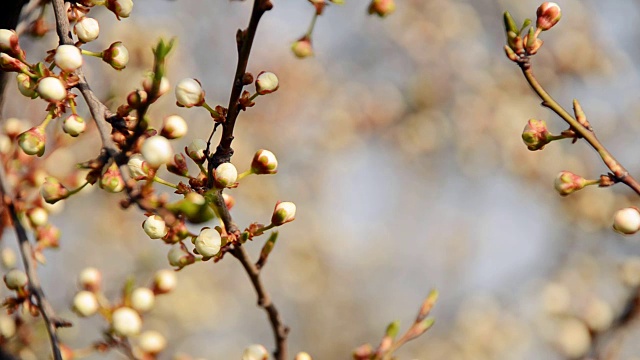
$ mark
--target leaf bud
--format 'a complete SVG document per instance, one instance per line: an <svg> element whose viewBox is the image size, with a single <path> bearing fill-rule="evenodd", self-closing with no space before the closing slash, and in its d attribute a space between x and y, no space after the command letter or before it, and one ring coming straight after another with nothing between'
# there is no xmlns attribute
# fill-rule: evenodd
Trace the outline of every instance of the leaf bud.
<svg viewBox="0 0 640 360"><path fill-rule="evenodd" d="M269 352L263 345L257 344L253 344L244 349L242 357L242 360L268 360L269 356Z"/></svg>
<svg viewBox="0 0 640 360"><path fill-rule="evenodd" d="M198 254L202 255L204 258L208 258L218 254L222 245L222 241L220 233L216 229L206 228L201 231L199 235L195 239L194 244Z"/></svg>
<svg viewBox="0 0 640 360"><path fill-rule="evenodd" d="M622 234L629 235L636 233L640 230L640 213L637 208L633 207L619 209L614 215L613 224L613 229L618 232Z"/></svg>
<svg viewBox="0 0 640 360"><path fill-rule="evenodd" d="M83 317L87 317L91 316L97 312L99 308L99 305L95 294L89 291L84 290L78 292L73 299L73 310L79 315Z"/></svg>
<svg viewBox="0 0 640 360"><path fill-rule="evenodd" d="M182 117L178 115L171 115L164 118L163 123L163 127L160 135L165 137L169 139L175 139L180 138L186 135L188 128L186 121Z"/></svg>
<svg viewBox="0 0 640 360"><path fill-rule="evenodd" d="M580 176L575 174L568 171L563 171L559 173L554 182L554 187L557 192L562 196L566 196L576 191L580 190L590 183L587 180Z"/></svg>
<svg viewBox="0 0 640 360"><path fill-rule="evenodd" d="M109 48L103 51L103 61L107 63L117 70L121 70L125 68L129 61L129 53L126 47L122 43L120 40L111 44Z"/></svg>
<svg viewBox="0 0 640 360"><path fill-rule="evenodd" d="M80 49L73 45L60 45L56 50L54 57L54 61L56 65L62 70L66 72L70 73L82 66L83 62L83 58Z"/></svg>
<svg viewBox="0 0 640 360"><path fill-rule="evenodd" d="M99 25L98 21L93 18L87 17L83 17L76 23L74 27L74 31L78 38L81 42L86 43L90 42L98 38L99 34Z"/></svg>
<svg viewBox="0 0 640 360"><path fill-rule="evenodd" d="M256 92L261 95L265 95L276 91L279 87L279 83L278 78L275 74L271 72L267 72L263 71L263 72L259 73L255 81Z"/></svg>
<svg viewBox="0 0 640 360"><path fill-rule="evenodd" d="M200 106L204 103L205 99L205 93L201 86L200 82L195 79L189 78L185 78L179 82L176 86L175 90L175 94L178 105L189 108L195 106Z"/></svg>
<svg viewBox="0 0 640 360"><path fill-rule="evenodd" d="M296 205L292 202L278 202L275 207L271 220L271 223L274 225L279 226L292 221L295 219L296 211Z"/></svg>
<svg viewBox="0 0 640 360"><path fill-rule="evenodd" d="M162 217L155 215L150 215L143 223L143 228L145 233L152 239L159 239L163 237L167 234L167 229L166 224Z"/></svg>
<svg viewBox="0 0 640 360"><path fill-rule="evenodd" d="M36 90L41 98L52 103L59 102L65 99L67 95L67 91L65 86L61 80L55 77L45 77L38 82Z"/></svg>
<svg viewBox="0 0 640 360"><path fill-rule="evenodd" d="M539 6L537 10L537 14L536 27L544 31L548 30L558 23L561 18L561 10L558 4L554 2L544 2Z"/></svg>
<svg viewBox="0 0 640 360"><path fill-rule="evenodd" d="M221 188L233 187L236 182L238 177L238 173L236 168L233 164L229 163L221 163L215 170L214 176L215 180L216 187Z"/></svg>
<svg viewBox="0 0 640 360"><path fill-rule="evenodd" d="M159 294L164 294L173 291L177 285L177 278L175 272L171 270L164 269L156 272L153 282L153 289L154 293Z"/></svg>
<svg viewBox="0 0 640 360"><path fill-rule="evenodd" d="M4 281L8 289L13 290L18 290L24 288L28 283L28 277L26 273L21 270L17 269L13 269L6 273L4 277Z"/></svg>
<svg viewBox="0 0 640 360"><path fill-rule="evenodd" d="M139 314L134 310L128 307L120 307L113 312L112 317L112 329L116 335L123 337L128 337L136 335L140 332L142 324L142 320Z"/></svg>
<svg viewBox="0 0 640 360"><path fill-rule="evenodd" d="M131 307L137 311L141 313L146 312L152 309L154 305L155 301L155 296L152 290L148 288L144 287L140 287L133 290L131 294Z"/></svg>
<svg viewBox="0 0 640 360"><path fill-rule="evenodd" d="M169 163L173 157L173 150L169 141L164 136L152 136L144 141L141 148L141 153L149 166L153 168L157 168L164 164Z"/></svg>
<svg viewBox="0 0 640 360"><path fill-rule="evenodd" d="M72 114L63 121L63 131L73 137L77 137L86 130L86 123L83 118L76 114Z"/></svg>

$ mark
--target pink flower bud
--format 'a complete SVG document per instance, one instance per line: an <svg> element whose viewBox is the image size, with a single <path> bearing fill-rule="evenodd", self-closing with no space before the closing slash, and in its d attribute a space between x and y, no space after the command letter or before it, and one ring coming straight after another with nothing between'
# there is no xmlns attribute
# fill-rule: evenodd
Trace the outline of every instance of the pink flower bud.
<svg viewBox="0 0 640 360"><path fill-rule="evenodd" d="M119 336L124 337L128 337L136 335L140 332L142 325L142 321L139 314L134 310L130 308L126 307L122 307L115 310L112 315L112 331Z"/></svg>
<svg viewBox="0 0 640 360"><path fill-rule="evenodd" d="M8 272L4 277L4 281L8 289L13 290L18 290L24 288L28 283L28 278L26 274L22 271L17 269L13 269Z"/></svg>
<svg viewBox="0 0 640 360"><path fill-rule="evenodd" d="M268 72L262 71L264 72L259 73L255 81L256 90L259 95L265 95L276 91L279 87L279 82L277 77L273 72Z"/></svg>
<svg viewBox="0 0 640 360"><path fill-rule="evenodd" d="M32 99L36 98L38 95L36 92L36 83L27 75L23 73L19 73L16 77L17 82L17 86L21 94Z"/></svg>
<svg viewBox="0 0 640 360"><path fill-rule="evenodd" d="M196 163L201 164L206 160L205 152L207 145L206 141L199 139L194 139L187 147L187 153L190 158Z"/></svg>
<svg viewBox="0 0 640 360"><path fill-rule="evenodd" d="M235 200L234 197L226 193L223 193L222 196L224 203L228 210L231 210L235 204Z"/></svg>
<svg viewBox="0 0 640 360"><path fill-rule="evenodd" d="M72 114L63 121L63 131L73 137L76 137L82 133L86 130L86 123L83 118L76 114Z"/></svg>
<svg viewBox="0 0 640 360"><path fill-rule="evenodd" d="M311 39L307 37L303 37L292 44L291 49L295 56L299 58L305 58L313 55L314 53L311 41Z"/></svg>
<svg viewBox="0 0 640 360"><path fill-rule="evenodd" d="M221 188L233 187L237 180L238 174L236 167L230 163L223 163L216 168L214 175L216 187Z"/></svg>
<svg viewBox="0 0 640 360"><path fill-rule="evenodd" d="M45 150L46 136L43 128L38 126L30 129L24 132L18 136L18 144L25 153L29 155L36 155L39 157L43 155Z"/></svg>
<svg viewBox="0 0 640 360"><path fill-rule="evenodd" d="M167 234L167 229L166 224L162 217L155 215L150 215L143 223L143 228L145 233L152 239L159 239L163 237Z"/></svg>
<svg viewBox="0 0 640 360"><path fill-rule="evenodd" d="M269 356L269 351L262 345L258 344L254 344L249 346L243 351L242 360L268 360Z"/></svg>
<svg viewBox="0 0 640 360"><path fill-rule="evenodd" d="M155 331L145 331L140 335L139 340L139 348L145 353L153 355L156 355L161 352L166 348L167 343L165 338L159 332Z"/></svg>
<svg viewBox="0 0 640 360"><path fill-rule="evenodd" d="M164 164L169 163L173 157L173 150L169 141L164 136L153 136L147 139L146 139L141 148L141 153L148 165L153 168L157 168Z"/></svg>
<svg viewBox="0 0 640 360"><path fill-rule="evenodd" d="M121 175L118 166L114 161L109 167L105 173L102 176L100 180L100 187L111 193L117 193L123 191L125 186L125 183Z"/></svg>
<svg viewBox="0 0 640 360"><path fill-rule="evenodd" d="M99 270L93 267L89 267L82 270L78 277L78 281L79 285L82 289L94 292L99 291L101 287L102 276Z"/></svg>
<svg viewBox="0 0 640 360"><path fill-rule="evenodd" d="M181 116L175 115L171 115L164 118L163 123L163 127L160 135L170 139L176 139L185 136L188 130L187 124L185 120Z"/></svg>
<svg viewBox="0 0 640 360"><path fill-rule="evenodd" d="M132 12L133 4L132 0L106 0L106 7L115 14L118 19L125 18L129 17L131 12Z"/></svg>
<svg viewBox="0 0 640 360"><path fill-rule="evenodd" d="M99 305L96 297L94 293L84 290L79 292L74 296L73 301L73 310L79 315L83 317L88 317L95 314L99 310Z"/></svg>
<svg viewBox="0 0 640 360"><path fill-rule="evenodd" d="M125 68L128 63L129 59L129 53L126 47L122 43L120 40L111 44L109 48L103 51L103 61L107 63L117 70L121 70Z"/></svg>
<svg viewBox="0 0 640 360"><path fill-rule="evenodd" d="M278 202L276 205L271 219L271 223L277 226L279 226L292 221L295 219L296 211L296 207L294 203L290 202Z"/></svg>
<svg viewBox="0 0 640 360"><path fill-rule="evenodd" d="M76 23L74 27L74 31L78 38L81 42L86 43L90 42L98 38L99 34L99 25L98 21L92 18L88 17L84 17Z"/></svg>
<svg viewBox="0 0 640 360"><path fill-rule="evenodd" d="M83 62L81 51L76 46L70 45L59 45L54 56L54 61L57 66L64 71L70 73L82 66Z"/></svg>
<svg viewBox="0 0 640 360"><path fill-rule="evenodd" d="M154 293L159 294L164 294L173 291L177 285L177 278L175 272L170 270L160 270L155 274L154 278L153 287Z"/></svg>
<svg viewBox="0 0 640 360"><path fill-rule="evenodd" d="M205 93L200 84L196 79L187 78L182 80L176 85L175 92L177 103L181 106L189 108L195 106L200 106L204 103L205 99Z"/></svg>
<svg viewBox="0 0 640 360"><path fill-rule="evenodd" d="M185 266L195 263L195 256L188 252L181 246L174 246L169 252L167 256L170 265L181 269Z"/></svg>
<svg viewBox="0 0 640 360"><path fill-rule="evenodd" d="M562 196L566 196L585 187L588 183L587 180L582 177L568 171L563 171L558 174L555 180L554 185L555 190Z"/></svg>
<svg viewBox="0 0 640 360"><path fill-rule="evenodd" d="M536 26L543 31L548 30L558 23L561 18L561 10L557 3L551 2L543 2L537 10L537 17Z"/></svg>
<svg viewBox="0 0 640 360"><path fill-rule="evenodd" d="M276 157L271 151L262 149L255 153L251 166L252 172L256 174L273 174L277 173L277 167L278 163Z"/></svg>
<svg viewBox="0 0 640 360"><path fill-rule="evenodd" d="M132 308L141 313L146 312L152 309L154 305L155 301L155 296L152 290L148 288L142 287L140 288L136 288L131 294L131 304Z"/></svg>
<svg viewBox="0 0 640 360"><path fill-rule="evenodd" d="M67 91L65 86L61 80L55 77L45 77L39 81L36 90L42 99L46 100L53 103L61 101L65 99L67 95Z"/></svg>
<svg viewBox="0 0 640 360"><path fill-rule="evenodd" d="M208 258L218 254L222 245L222 239L220 233L215 229L206 228L201 231L199 235L195 239L194 244L198 254L202 255L204 258Z"/></svg>
<svg viewBox="0 0 640 360"><path fill-rule="evenodd" d="M617 211L614 216L613 229L618 232L623 234L630 235L635 233L640 230L640 213L637 208L633 207L629 207Z"/></svg>
<svg viewBox="0 0 640 360"><path fill-rule="evenodd" d="M532 151L539 150L543 149L545 145L549 143L550 133L547 128L546 122L542 120L530 119L524 129L522 133L522 138L524 142L528 149Z"/></svg>
<svg viewBox="0 0 640 360"><path fill-rule="evenodd" d="M372 0L369 6L368 10L369 14L375 14L381 17L385 17L395 11L396 6L394 0Z"/></svg>

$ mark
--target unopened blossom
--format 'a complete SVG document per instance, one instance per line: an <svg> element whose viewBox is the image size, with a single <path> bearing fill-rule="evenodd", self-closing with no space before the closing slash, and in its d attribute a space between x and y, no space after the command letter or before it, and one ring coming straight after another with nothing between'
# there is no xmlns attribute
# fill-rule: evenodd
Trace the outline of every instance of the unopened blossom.
<svg viewBox="0 0 640 360"><path fill-rule="evenodd" d="M131 294L131 304L132 308L140 312L146 312L152 309L154 305L155 301L155 296L152 290L148 288L142 287L133 290Z"/></svg>
<svg viewBox="0 0 640 360"><path fill-rule="evenodd" d="M83 17L76 23L74 27L74 31L78 37L81 42L86 43L90 42L98 38L100 29L98 21L93 18L87 17Z"/></svg>
<svg viewBox="0 0 640 360"><path fill-rule="evenodd" d="M139 338L139 346L142 351L146 353L154 355L160 353L165 349L167 344L166 340L163 335L156 331L150 330L152 331L146 331L141 334Z"/></svg>
<svg viewBox="0 0 640 360"><path fill-rule="evenodd" d="M544 149L542 148L549 143L551 134L547 128L546 122L542 120L530 119L524 129L521 136L524 142L528 149L532 151Z"/></svg>
<svg viewBox="0 0 640 360"><path fill-rule="evenodd" d="M38 82L36 90L41 98L50 102L59 102L65 99L67 95L67 91L65 86L59 78L53 77L45 77Z"/></svg>
<svg viewBox="0 0 640 360"><path fill-rule="evenodd" d="M161 294L167 293L173 291L177 285L177 279L176 275L174 271L170 270L163 269L156 272L153 282L153 288L156 293Z"/></svg>
<svg viewBox="0 0 640 360"><path fill-rule="evenodd" d="M238 177L238 173L236 168L233 164L229 163L223 163L218 166L215 170L214 176L215 180L216 186L220 188L224 188L233 186L236 182Z"/></svg>
<svg viewBox="0 0 640 360"><path fill-rule="evenodd" d="M169 250L167 257L170 265L174 266L180 269L195 262L195 257L190 253L180 246L174 246Z"/></svg>
<svg viewBox="0 0 640 360"><path fill-rule="evenodd" d="M126 47L125 47L120 40L111 44L109 48L103 51L103 61L107 63L117 70L121 70L125 68L128 63L129 59L129 53Z"/></svg>
<svg viewBox="0 0 640 360"><path fill-rule="evenodd" d="M99 305L95 293L88 291L84 290L79 292L74 296L73 303L73 310L79 315L83 317L87 317L92 315L96 313L99 308Z"/></svg>
<svg viewBox="0 0 640 360"><path fill-rule="evenodd" d="M614 214L613 227L617 232L628 235L634 234L640 230L640 213L637 208L630 207L628 208L624 208L619 210Z"/></svg>
<svg viewBox="0 0 640 360"><path fill-rule="evenodd" d="M159 84L156 95L158 97L163 95L170 90L170 85L169 81L166 77L162 77ZM145 75L142 85L144 90L148 93L151 93L153 85L154 73L150 72Z"/></svg>
<svg viewBox="0 0 640 360"><path fill-rule="evenodd" d="M66 72L72 72L82 66L83 62L83 58L80 49L73 45L59 45L54 56L54 61L56 65L61 69Z"/></svg>
<svg viewBox="0 0 640 360"><path fill-rule="evenodd" d="M133 6L133 0L106 0L106 7L114 13L118 18L118 19L123 18L128 18L132 12Z"/></svg>
<svg viewBox="0 0 640 360"><path fill-rule="evenodd" d="M278 164L277 159L271 151L262 149L256 152L253 158L251 165L251 169L253 173L258 174L273 174L277 173L277 168Z"/></svg>
<svg viewBox="0 0 640 360"><path fill-rule="evenodd" d="M139 314L134 310L128 307L122 307L115 310L112 315L112 329L117 336L128 337L133 336L139 334L142 326L142 321Z"/></svg>
<svg viewBox="0 0 640 360"><path fill-rule="evenodd" d="M52 204L69 196L69 190L64 187L56 178L51 177L47 177L41 187L41 195L46 203Z"/></svg>
<svg viewBox="0 0 640 360"><path fill-rule="evenodd" d="M39 157L43 155L45 150L46 139L46 135L44 129L39 126L30 129L24 132L18 136L18 145L26 154L31 155L36 155Z"/></svg>
<svg viewBox="0 0 640 360"><path fill-rule="evenodd" d="M187 147L187 153L190 158L196 162L200 164L204 162L206 158L205 151L207 147L206 141L202 139L194 139Z"/></svg>
<svg viewBox="0 0 640 360"><path fill-rule="evenodd" d="M23 96L33 99L37 97L38 93L36 92L36 88L37 84L31 77L23 73L18 73L16 77L17 85L18 89Z"/></svg>
<svg viewBox="0 0 640 360"><path fill-rule="evenodd" d="M195 247L199 254L206 258L211 257L219 253L220 249L222 245L222 241L220 233L215 229L206 228L202 230L196 238L194 242Z"/></svg>
<svg viewBox="0 0 640 360"><path fill-rule="evenodd" d="M536 26L543 31L549 30L560 21L561 17L561 10L558 4L554 2L543 2L537 10L537 15Z"/></svg>
<svg viewBox="0 0 640 360"><path fill-rule="evenodd" d="M275 206L271 221L272 224L279 226L292 221L295 219L296 211L296 205L291 202L278 202Z"/></svg>
<svg viewBox="0 0 640 360"><path fill-rule="evenodd" d="M152 239L159 239L163 237L167 234L168 228L167 230L166 224L162 217L155 215L150 215L143 223L143 228L146 234Z"/></svg>
<svg viewBox="0 0 640 360"><path fill-rule="evenodd" d="M204 102L205 98L205 93L201 85L197 80L191 78L187 78L182 80L176 85L175 92L176 99L178 104L187 108L195 106L201 106Z"/></svg>
<svg viewBox="0 0 640 360"><path fill-rule="evenodd" d="M269 356L269 351L262 345L258 344L254 344L249 346L243 351L242 360L268 360Z"/></svg>
<svg viewBox="0 0 640 360"><path fill-rule="evenodd" d="M48 212L44 208L40 207L35 207L30 209L26 213L27 217L29 220L30 224L34 227L42 226L48 223Z"/></svg>
<svg viewBox="0 0 640 360"><path fill-rule="evenodd" d="M78 276L78 280L79 286L83 289L94 292L99 290L101 286L102 278L101 272L97 268L89 267L82 270Z"/></svg>
<svg viewBox="0 0 640 360"><path fill-rule="evenodd" d="M259 73L255 81L256 92L261 95L265 95L274 92L279 88L279 83L278 78L275 73L269 72L264 71Z"/></svg>
<svg viewBox="0 0 640 360"><path fill-rule="evenodd" d="M173 150L169 141L164 136L153 136L145 140L141 148L141 153L148 165L153 168L157 168L171 161L173 157Z"/></svg>
<svg viewBox="0 0 640 360"><path fill-rule="evenodd" d="M582 189L590 183L587 180L580 176L575 174L568 171L563 171L559 173L554 182L554 187L557 192L562 196L566 196L574 192Z"/></svg>
<svg viewBox="0 0 640 360"><path fill-rule="evenodd" d="M183 137L187 134L188 128L186 121L181 116L177 115L171 115L164 118L163 122L163 126L161 131L161 135L169 139L175 139Z"/></svg>
<svg viewBox="0 0 640 360"><path fill-rule="evenodd" d="M314 53L311 41L309 37L305 37L298 40L292 44L291 49L295 56L299 58L305 58L313 55Z"/></svg>
<svg viewBox="0 0 640 360"><path fill-rule="evenodd" d="M86 130L86 123L83 118L76 114L72 114L66 118L63 122L63 131L73 137L76 137L82 133Z"/></svg>
<svg viewBox="0 0 640 360"><path fill-rule="evenodd" d="M4 277L4 281L8 289L13 290L18 290L25 287L28 282L28 278L25 272L21 270L17 269L13 269L6 273Z"/></svg>

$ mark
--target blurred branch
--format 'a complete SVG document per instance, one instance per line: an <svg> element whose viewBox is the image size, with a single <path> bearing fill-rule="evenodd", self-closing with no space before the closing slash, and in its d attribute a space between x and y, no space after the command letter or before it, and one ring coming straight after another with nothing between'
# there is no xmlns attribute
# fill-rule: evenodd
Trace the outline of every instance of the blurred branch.
<svg viewBox="0 0 640 360"><path fill-rule="evenodd" d="M244 30L238 30L236 37L238 52L238 60L228 107L227 119L222 123L222 133L220 141L214 154L210 155L210 151L211 139L215 131L215 126L208 140L206 152L208 160L208 187L212 189L214 180L212 175L215 168L224 162L228 162L233 154L233 150L231 144L234 138L233 134L235 123L240 111L239 104L239 100L247 80L245 76L251 50L259 22L263 14L267 11L271 9L273 5L270 0L254 0L252 11L248 27Z"/></svg>
<svg viewBox="0 0 640 360"><path fill-rule="evenodd" d="M631 295L627 300L621 314L616 318L611 326L606 332L595 334L592 340L592 347L590 351L591 355L594 359L604 360L615 359L619 358L620 347L628 330L633 324L639 320L640 310L640 288L636 287ZM596 339L608 337L607 341L599 347Z"/></svg>

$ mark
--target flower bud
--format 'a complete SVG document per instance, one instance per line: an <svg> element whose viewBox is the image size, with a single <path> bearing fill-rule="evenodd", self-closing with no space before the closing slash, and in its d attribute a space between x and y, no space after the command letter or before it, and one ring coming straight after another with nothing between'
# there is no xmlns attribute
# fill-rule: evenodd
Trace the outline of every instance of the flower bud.
<svg viewBox="0 0 640 360"><path fill-rule="evenodd" d="M141 148L141 153L148 165L153 168L157 168L171 161L173 157L173 150L169 141L164 136L152 136L144 141Z"/></svg>
<svg viewBox="0 0 640 360"><path fill-rule="evenodd" d="M127 99L127 103L130 107L134 109L138 109L141 106L147 102L147 100L148 96L146 91L140 90L135 90L128 94Z"/></svg>
<svg viewBox="0 0 640 360"><path fill-rule="evenodd" d="M567 358L575 359L577 358L581 358L587 354L591 345L591 336L587 327L581 320L569 317L560 321L562 322L558 328L558 332L554 337L555 344L561 353Z"/></svg>
<svg viewBox="0 0 640 360"><path fill-rule="evenodd" d="M24 61L24 51L20 48L19 43L19 39L17 34L14 30L0 29L0 52L4 52L13 57L16 57Z"/></svg>
<svg viewBox="0 0 640 360"><path fill-rule="evenodd" d="M640 213L637 208L633 207L618 210L614 216L613 229L618 232L623 234L630 235L635 233L640 230Z"/></svg>
<svg viewBox="0 0 640 360"><path fill-rule="evenodd" d="M23 72L28 70L28 66L21 61L5 53L0 53L0 69L9 72Z"/></svg>
<svg viewBox="0 0 640 360"><path fill-rule="evenodd" d="M176 115L171 115L164 118L163 123L163 127L160 135L170 139L175 139L180 138L186 135L188 129L186 121L180 116Z"/></svg>
<svg viewBox="0 0 640 360"><path fill-rule="evenodd" d="M297 58L305 58L313 55L314 53L311 41L311 39L307 37L303 37L292 44L291 49L294 54Z"/></svg>
<svg viewBox="0 0 640 360"><path fill-rule="evenodd" d="M80 287L85 290L94 292L99 290L101 286L102 276L99 270L93 267L84 268L80 273L78 277L78 282Z"/></svg>
<svg viewBox="0 0 640 360"><path fill-rule="evenodd" d="M215 214L202 195L194 192L191 192L185 195L185 198L174 203L167 204L165 207L169 210L177 214L184 214L189 221L193 223L202 223L211 220L215 215Z"/></svg>
<svg viewBox="0 0 640 360"><path fill-rule="evenodd" d="M83 118L76 114L72 114L63 121L63 131L73 137L76 137L82 133L86 130L86 123Z"/></svg>
<svg viewBox="0 0 640 360"><path fill-rule="evenodd" d="M7 339L13 337L16 333L17 328L16 323L17 320L3 312L0 316L0 337Z"/></svg>
<svg viewBox="0 0 640 360"><path fill-rule="evenodd" d="M154 292L158 294L164 294L173 291L177 285L177 278L175 272L171 270L164 269L157 271L154 277L153 288Z"/></svg>
<svg viewBox="0 0 640 360"><path fill-rule="evenodd" d="M16 266L17 262L17 256L13 249L9 248L2 248L2 250L0 250L0 261L2 265L2 267L8 270L12 269Z"/></svg>
<svg viewBox="0 0 640 360"><path fill-rule="evenodd" d="M585 187L588 183L587 180L579 176L568 171L561 171L558 175L555 180L554 185L556 191L562 196L566 196Z"/></svg>
<svg viewBox="0 0 640 360"><path fill-rule="evenodd" d="M238 175L237 169L233 164L229 163L223 163L218 166L215 170L214 176L216 185L218 188L222 188L231 187L236 183Z"/></svg>
<svg viewBox="0 0 640 360"><path fill-rule="evenodd" d="M167 170L172 173L176 174L180 176L189 177L189 171L184 154L175 154L172 163L167 164Z"/></svg>
<svg viewBox="0 0 640 360"><path fill-rule="evenodd" d="M620 264L619 269L619 276L625 286L632 288L640 286L640 257L635 256L630 258L626 259Z"/></svg>
<svg viewBox="0 0 640 360"><path fill-rule="evenodd" d="M192 254L188 252L181 246L174 246L168 253L167 257L170 265L177 267L178 269L182 269L183 267L195 263L195 258Z"/></svg>
<svg viewBox="0 0 640 360"><path fill-rule="evenodd" d="M112 329L117 336L128 337L136 335L141 331L142 321L139 314L134 310L130 308L126 307L122 307L115 310L112 315Z"/></svg>
<svg viewBox="0 0 640 360"><path fill-rule="evenodd" d="M277 167L278 163L276 157L271 151L262 149L255 153L253 160L252 159L251 169L254 174L273 174L277 173Z"/></svg>
<svg viewBox="0 0 640 360"><path fill-rule="evenodd" d="M545 145L549 143L549 138L551 135L547 128L546 122L542 120L530 119L524 129L522 133L522 137L523 141L529 150L534 151L543 149Z"/></svg>
<svg viewBox="0 0 640 360"><path fill-rule="evenodd" d="M175 92L177 103L182 106L189 108L195 106L200 106L204 103L205 99L205 93L200 84L197 80L191 78L187 78L182 80L176 85Z"/></svg>
<svg viewBox="0 0 640 360"><path fill-rule="evenodd" d="M296 207L294 203L290 202L278 202L276 205L272 216L271 223L277 226L279 226L292 221L295 219Z"/></svg>
<svg viewBox="0 0 640 360"><path fill-rule="evenodd" d="M54 57L54 61L56 65L62 70L70 73L82 66L83 62L81 51L76 46L72 45L60 45L56 50Z"/></svg>
<svg viewBox="0 0 640 360"><path fill-rule="evenodd" d="M206 141L199 139L194 139L187 147L187 153L190 158L195 162L199 164L203 164L206 159L205 151L207 147Z"/></svg>
<svg viewBox="0 0 640 360"><path fill-rule="evenodd" d="M223 193L222 196L224 203L228 210L231 210L235 204L235 200L234 197L226 193Z"/></svg>
<svg viewBox="0 0 640 360"><path fill-rule="evenodd" d="M27 217L31 226L35 228L37 227L46 225L48 221L48 212L41 207L36 207L29 209L26 213Z"/></svg>
<svg viewBox="0 0 640 360"><path fill-rule="evenodd" d="M129 159L127 165L129 167L130 171L132 177L137 180L140 178L147 178L149 171L149 167L144 158L141 154L137 153L132 155Z"/></svg>
<svg viewBox="0 0 640 360"><path fill-rule="evenodd" d="M46 225L38 227L36 230L35 237L38 244L38 247L42 249L50 247L57 248L59 247L59 240L61 235L61 231L56 227L50 224L46 224Z"/></svg>
<svg viewBox="0 0 640 360"><path fill-rule="evenodd" d="M118 166L114 161L109 167L105 173L102 176L100 180L100 187L111 193L117 193L123 191L125 186L125 183L121 175Z"/></svg>
<svg viewBox="0 0 640 360"><path fill-rule="evenodd" d="M294 360L312 360L312 358L308 353L304 352L300 352L295 356Z"/></svg>
<svg viewBox="0 0 640 360"><path fill-rule="evenodd" d="M21 94L32 99L36 98L38 95L36 91L36 83L27 75L23 73L19 73L16 77L17 82L17 86Z"/></svg>
<svg viewBox="0 0 640 360"><path fill-rule="evenodd" d="M262 345L258 344L254 344L247 347L244 351L242 356L242 360L268 360L269 356L268 350Z"/></svg>
<svg viewBox="0 0 640 360"><path fill-rule="evenodd" d="M215 229L206 228L202 230L196 238L194 242L195 247L198 253L199 254L206 258L208 258L218 254L222 245L222 240L219 232Z"/></svg>
<svg viewBox="0 0 640 360"><path fill-rule="evenodd" d="M3 126L3 130L6 135L12 138L15 138L23 132L29 129L29 126L26 121L15 118L9 118L4 121Z"/></svg>
<svg viewBox="0 0 640 360"><path fill-rule="evenodd" d="M103 51L103 61L107 63L117 70L121 70L125 68L128 63L129 59L129 53L126 47L122 43L120 40L111 44L109 48Z"/></svg>
<svg viewBox="0 0 640 360"><path fill-rule="evenodd" d="M256 90L259 95L265 95L276 91L279 87L279 82L277 77L273 72L268 72L262 71L264 72L259 73L255 81Z"/></svg>
<svg viewBox="0 0 640 360"><path fill-rule="evenodd" d="M142 288L136 288L131 294L131 307L139 312L146 312L152 309L154 305L155 300L155 296L152 290L148 288L140 287Z"/></svg>
<svg viewBox="0 0 640 360"><path fill-rule="evenodd" d="M166 77L162 77L161 79L156 97L160 97L166 93L170 90L170 85L169 81ZM145 77L142 84L144 89L147 93L151 93L153 84L154 74L153 72L148 72Z"/></svg>
<svg viewBox="0 0 640 360"><path fill-rule="evenodd" d="M39 157L43 155L45 150L46 136L44 129L38 126L39 127L34 127L28 130L19 135L18 140L18 144L25 153L29 155L36 155Z"/></svg>
<svg viewBox="0 0 640 360"><path fill-rule="evenodd" d="M60 200L67 198L69 195L69 191L56 179L52 177L46 177L45 181L41 187L41 195L46 203L53 204Z"/></svg>
<svg viewBox="0 0 640 360"><path fill-rule="evenodd" d="M163 237L167 234L167 229L166 224L162 217L155 215L150 215L143 223L143 228L145 233L152 239L159 239Z"/></svg>
<svg viewBox="0 0 640 360"><path fill-rule="evenodd" d="M38 82L36 91L42 99L46 100L50 102L59 102L65 99L67 95L67 91L64 85L61 80L55 77L45 77Z"/></svg>
<svg viewBox="0 0 640 360"><path fill-rule="evenodd" d="M22 270L14 269L6 273L4 277L4 281L8 289L13 290L18 290L24 288L28 283L28 276Z"/></svg>
<svg viewBox="0 0 640 360"><path fill-rule="evenodd" d="M99 305L96 297L94 293L84 290L79 292L74 296L73 301L73 310L79 315L83 317L88 317L96 313L99 309Z"/></svg>
<svg viewBox="0 0 640 360"><path fill-rule="evenodd" d="M155 355L163 351L166 347L166 340L163 335L156 331L146 331L140 335L139 340L139 346L142 351L148 354Z"/></svg>
<svg viewBox="0 0 640 360"><path fill-rule="evenodd" d="M537 17L536 26L543 31L548 30L558 23L561 18L561 10L557 3L551 2L543 2L537 10Z"/></svg>
<svg viewBox="0 0 640 360"><path fill-rule="evenodd" d="M393 0L372 0L369 6L368 10L369 14L375 14L381 17L385 17L395 11L396 6Z"/></svg>
<svg viewBox="0 0 640 360"><path fill-rule="evenodd" d="M614 315L612 307L602 299L594 298L589 301L583 310L582 317L587 326L594 332L601 332L607 330L612 324L614 319Z"/></svg>
<svg viewBox="0 0 640 360"><path fill-rule="evenodd" d="M93 18L88 17L84 17L76 23L74 27L74 31L78 38L81 42L86 43L90 42L98 38L99 34L99 25L98 21Z"/></svg>
<svg viewBox="0 0 640 360"><path fill-rule="evenodd" d="M133 4L132 0L106 0L106 7L116 15L118 19L123 18L128 18L132 12Z"/></svg>

